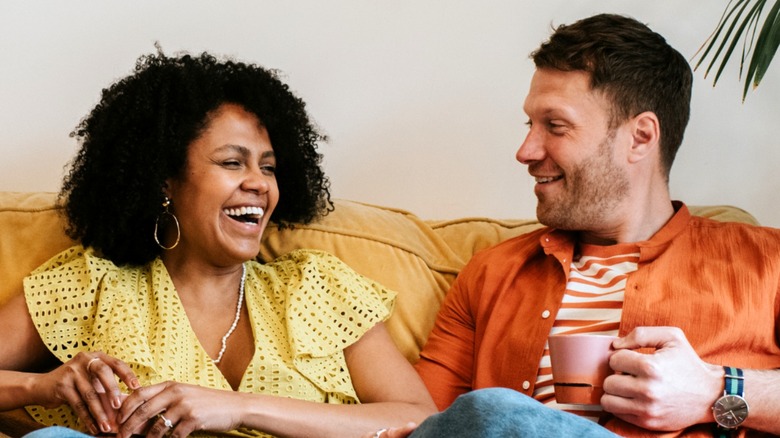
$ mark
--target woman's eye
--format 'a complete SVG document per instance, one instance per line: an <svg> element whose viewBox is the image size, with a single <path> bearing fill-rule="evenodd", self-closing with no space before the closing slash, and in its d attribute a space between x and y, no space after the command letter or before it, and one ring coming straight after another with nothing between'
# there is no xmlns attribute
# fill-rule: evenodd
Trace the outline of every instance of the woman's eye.
<svg viewBox="0 0 780 438"><path fill-rule="evenodd" d="M240 166L241 163L237 160L226 160L222 162L222 165L225 167L236 167Z"/></svg>
<svg viewBox="0 0 780 438"><path fill-rule="evenodd" d="M270 175L275 174L276 170L276 167L273 165L263 165L262 167L261 165L261 170L265 173Z"/></svg>

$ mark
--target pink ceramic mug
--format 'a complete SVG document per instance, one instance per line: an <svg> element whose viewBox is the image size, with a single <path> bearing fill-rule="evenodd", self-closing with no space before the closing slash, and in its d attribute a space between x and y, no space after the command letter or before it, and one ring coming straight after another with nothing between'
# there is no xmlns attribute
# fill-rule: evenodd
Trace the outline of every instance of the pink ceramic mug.
<svg viewBox="0 0 780 438"><path fill-rule="evenodd" d="M611 336L584 334L551 335L548 340L555 393L557 402L569 404L599 404L603 391L603 380L613 372L607 363L612 351L611 344L617 337Z"/></svg>

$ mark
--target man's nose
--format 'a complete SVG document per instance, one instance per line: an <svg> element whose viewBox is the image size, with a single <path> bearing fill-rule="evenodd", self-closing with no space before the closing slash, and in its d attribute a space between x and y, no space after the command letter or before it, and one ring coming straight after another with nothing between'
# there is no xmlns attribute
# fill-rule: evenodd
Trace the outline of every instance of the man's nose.
<svg viewBox="0 0 780 438"><path fill-rule="evenodd" d="M545 156L545 152L541 135L538 135L536 129L535 131L532 126L516 153L516 158L520 163L528 165L530 163L543 160Z"/></svg>

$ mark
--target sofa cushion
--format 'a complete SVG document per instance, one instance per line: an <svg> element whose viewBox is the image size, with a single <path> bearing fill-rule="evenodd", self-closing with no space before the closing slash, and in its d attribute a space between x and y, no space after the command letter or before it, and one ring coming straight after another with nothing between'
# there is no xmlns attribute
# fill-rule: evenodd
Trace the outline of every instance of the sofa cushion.
<svg viewBox="0 0 780 438"><path fill-rule="evenodd" d="M460 258L465 263L478 251L487 248L507 239L536 229L542 226L537 220L502 220L480 217L472 217L441 221L427 221L436 234L446 241L448 245Z"/></svg>
<svg viewBox="0 0 780 438"><path fill-rule="evenodd" d="M716 220L723 222L741 222L759 226L758 220L746 211L736 207L725 205L717 205L715 206L688 206L691 214Z"/></svg>
<svg viewBox="0 0 780 438"><path fill-rule="evenodd" d="M22 279L35 268L59 252L73 245L73 241L66 236L64 228L64 218L60 215L62 210L55 205L56 197L55 193L32 193L0 192L0 279L0 306L15 293L22 293Z"/></svg>
<svg viewBox="0 0 780 438"><path fill-rule="evenodd" d="M337 199L334 211L315 223L282 230L272 227L266 231L260 256L264 260L270 260L294 249L303 248L321 249L333 253L362 275L373 279L398 292L394 313L386 324L400 351L412 362L416 361L433 323L440 304L454 278L470 257L473 249L490 246L506 238L527 231L527 221L468 220L456 225L456 221L427 223L407 211Z"/></svg>

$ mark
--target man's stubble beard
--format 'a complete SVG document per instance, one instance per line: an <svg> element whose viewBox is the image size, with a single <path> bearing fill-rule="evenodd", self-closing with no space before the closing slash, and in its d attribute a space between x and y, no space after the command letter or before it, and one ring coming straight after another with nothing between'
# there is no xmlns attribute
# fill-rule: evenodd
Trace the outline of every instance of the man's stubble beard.
<svg viewBox="0 0 780 438"><path fill-rule="evenodd" d="M611 131L598 147L599 153L584 161L574 169L566 173L563 183L565 190L554 199L547 199L543 193L538 196L537 217L542 224L558 229L578 231L585 231L601 227L614 209L629 195L629 182L625 170L613 163L613 144L615 132Z"/></svg>

